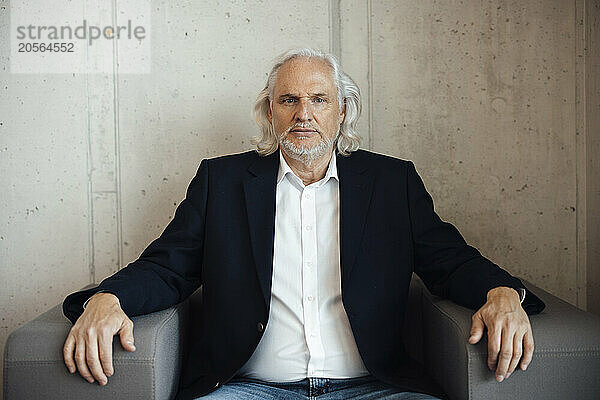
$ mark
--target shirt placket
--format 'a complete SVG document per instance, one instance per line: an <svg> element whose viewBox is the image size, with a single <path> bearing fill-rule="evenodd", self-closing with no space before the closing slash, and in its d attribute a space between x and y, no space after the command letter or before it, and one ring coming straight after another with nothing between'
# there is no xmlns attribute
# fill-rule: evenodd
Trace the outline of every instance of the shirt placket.
<svg viewBox="0 0 600 400"><path fill-rule="evenodd" d="M307 369L308 376L314 376L319 373L324 369L324 349L322 344L319 319L318 295L317 244L317 232L315 186L308 186L303 189L301 197L302 251L303 262L302 285L302 300L305 336L309 353L309 359Z"/></svg>

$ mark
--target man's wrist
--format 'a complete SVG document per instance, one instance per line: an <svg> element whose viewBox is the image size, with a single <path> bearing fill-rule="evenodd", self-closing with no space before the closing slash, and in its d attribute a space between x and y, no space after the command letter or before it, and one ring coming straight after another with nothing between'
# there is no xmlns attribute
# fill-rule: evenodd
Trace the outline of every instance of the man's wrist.
<svg viewBox="0 0 600 400"><path fill-rule="evenodd" d="M83 307L84 311L85 309L88 304L92 299L100 297L99 295L104 294L108 294L114 296L117 300L118 302L118 297L112 293L103 290L100 291L95 293L86 300L83 304Z"/></svg>
<svg viewBox="0 0 600 400"><path fill-rule="evenodd" d="M520 304L522 304L524 300L526 292L524 288L514 288L505 286L501 286L492 289L488 291L487 296L488 299L496 295L501 294L516 293L519 299Z"/></svg>

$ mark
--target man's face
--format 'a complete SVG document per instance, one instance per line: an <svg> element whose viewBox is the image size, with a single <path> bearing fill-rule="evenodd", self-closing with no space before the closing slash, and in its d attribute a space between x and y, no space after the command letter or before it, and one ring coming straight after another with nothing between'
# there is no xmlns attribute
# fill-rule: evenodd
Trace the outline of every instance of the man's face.
<svg viewBox="0 0 600 400"><path fill-rule="evenodd" d="M327 63L319 59L309 58L296 58L287 62L279 69L274 87L272 105L268 116L279 139L282 150L291 157L307 163L311 162L331 153L339 127L344 118L344 113L339 107L337 97L337 89L334 83L331 68Z"/></svg>

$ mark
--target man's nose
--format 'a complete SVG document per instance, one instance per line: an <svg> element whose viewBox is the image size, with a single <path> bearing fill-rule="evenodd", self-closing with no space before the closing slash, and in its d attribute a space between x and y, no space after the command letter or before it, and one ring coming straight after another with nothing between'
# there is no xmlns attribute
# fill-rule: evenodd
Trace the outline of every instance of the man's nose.
<svg viewBox="0 0 600 400"><path fill-rule="evenodd" d="M296 113L296 119L300 121L308 121L312 120L312 107L311 102L304 98L301 98L298 102Z"/></svg>

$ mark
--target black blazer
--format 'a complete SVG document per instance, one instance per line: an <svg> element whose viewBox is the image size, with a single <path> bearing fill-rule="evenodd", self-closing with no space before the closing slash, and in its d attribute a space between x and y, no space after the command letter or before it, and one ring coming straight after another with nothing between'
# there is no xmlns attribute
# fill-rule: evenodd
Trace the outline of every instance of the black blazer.
<svg viewBox="0 0 600 400"><path fill-rule="evenodd" d="M262 158L254 150L242 153L203 160L172 220L161 235L144 250L138 259L105 280L96 288L71 294L63 301L64 314L74 323L82 312L82 303L98 290L105 290L117 296L125 313L130 317L168 308L185 299L203 284L203 306L194 324L197 328L190 333L190 350L183 368L178 399L192 399L214 390L216 383L226 383L251 356L260 340L269 315L275 218L276 180L279 164L279 151ZM402 343L402 328L408 289L413 271L419 275L431 292L474 310L483 305L488 291L496 286L524 287L520 281L481 255L479 251L468 245L454 226L441 220L435 212L433 202L412 162L358 149L349 156L337 156L340 196L340 241L343 303L363 362L371 374L386 382L422 391L433 391L417 383L420 374L415 363L408 357ZM528 291L525 305L528 310L541 310L543 303Z"/></svg>

